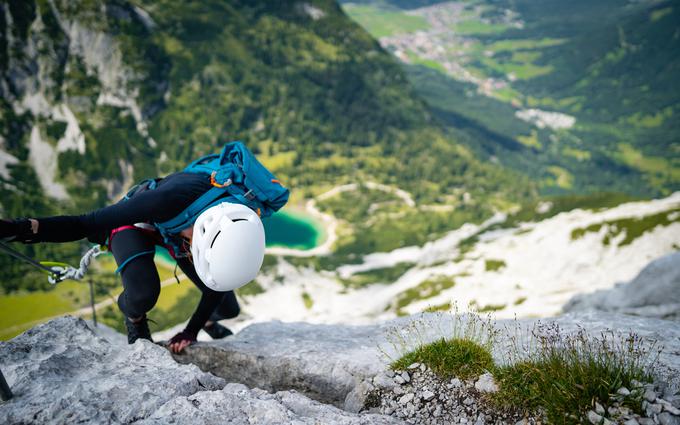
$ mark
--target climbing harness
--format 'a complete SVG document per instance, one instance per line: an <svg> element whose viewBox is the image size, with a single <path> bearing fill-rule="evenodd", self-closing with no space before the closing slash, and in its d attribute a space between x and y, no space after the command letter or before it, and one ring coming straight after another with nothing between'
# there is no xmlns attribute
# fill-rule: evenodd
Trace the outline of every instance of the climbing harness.
<svg viewBox="0 0 680 425"><path fill-rule="evenodd" d="M13 257L29 264L39 269L48 274L48 280L50 284L55 285L60 282L67 279L76 280L82 280L89 267L92 260L103 252L100 245L95 245L84 254L80 261L79 268L75 268L67 264L58 262L46 262L48 261L39 262L13 249L3 241L0 241L0 250Z"/></svg>

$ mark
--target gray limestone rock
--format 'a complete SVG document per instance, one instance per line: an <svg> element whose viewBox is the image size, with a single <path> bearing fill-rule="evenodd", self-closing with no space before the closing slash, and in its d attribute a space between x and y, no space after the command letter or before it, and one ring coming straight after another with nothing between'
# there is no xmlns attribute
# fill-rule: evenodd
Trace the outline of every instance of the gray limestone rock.
<svg viewBox="0 0 680 425"><path fill-rule="evenodd" d="M0 355L3 372L16 397L0 406L0 424L35 423L77 423L110 424L138 422L153 424L219 424L227 422L231 424L397 424L397 420L386 416L369 414L359 415L320 403L294 391L284 391L272 394L260 389L249 389L241 384L226 384L223 379L202 371L194 365L182 365L175 362L169 352L164 348L143 340L132 345L118 344L121 340L104 328L97 329L100 334L106 334L114 343L95 334L83 320L70 317L62 317L32 329L9 341L0 343ZM357 390L369 391L374 387L365 381Z"/></svg>
<svg viewBox="0 0 680 425"><path fill-rule="evenodd" d="M426 401L431 399L436 395L431 391L427 390L422 393L422 399L426 400Z"/></svg>
<svg viewBox="0 0 680 425"><path fill-rule="evenodd" d="M598 425L602 422L603 418L602 416L598 414L594 411L590 410L589 412L588 410L587 417L588 419L591 424Z"/></svg>
<svg viewBox="0 0 680 425"><path fill-rule="evenodd" d="M366 395L373 391L375 388L369 381L364 381L354 387L346 397L344 403L344 409L350 412L357 413L364 409L366 402L365 404Z"/></svg>
<svg viewBox="0 0 680 425"><path fill-rule="evenodd" d="M0 423L66 423L85 422L102 424L107 423L131 422L148 416L165 403L178 396L187 396L202 390L221 389L225 384L224 380L202 371L195 366L177 364L166 349L146 341L140 341L130 346L114 345L94 334L83 320L70 317L62 317L36 327L7 342L0 342L0 357L2 361L2 370L15 396L0 408Z"/></svg>
<svg viewBox="0 0 680 425"><path fill-rule="evenodd" d="M407 393L399 399L398 403L402 405L404 405L412 401L414 397L414 394L412 393Z"/></svg>
<svg viewBox="0 0 680 425"><path fill-rule="evenodd" d="M475 388L479 391L485 393L493 393L498 391L498 386L497 386L493 377L491 373L485 373L479 377L475 384Z"/></svg>
<svg viewBox="0 0 680 425"><path fill-rule="evenodd" d="M656 400L663 406L664 411L667 411L674 415L679 416L680 416L680 409L676 408L669 400L662 399L660 398Z"/></svg>
<svg viewBox="0 0 680 425"><path fill-rule="evenodd" d="M630 391L626 388L624 387L622 387L617 390L617 394L624 396L628 396L630 395Z"/></svg>
<svg viewBox="0 0 680 425"><path fill-rule="evenodd" d="M373 384L377 387L383 388L388 390L394 388L396 384L395 384L394 380L384 373L380 373L374 377L373 380Z"/></svg>
<svg viewBox="0 0 680 425"><path fill-rule="evenodd" d="M364 326L320 325L272 322L253 325L226 340L195 344L177 358L184 363L193 363L232 382L269 391L279 398L274 400L259 390L249 390L243 395L255 405L278 405L276 415L294 415L297 411L280 406L285 395L296 394L295 399L317 406L311 399L345 409L339 421L364 421L368 415L353 415L349 412L365 411L376 407L375 393L384 390L397 400L409 393L413 397L402 409L389 405L395 415L415 420L420 417L431 419L437 404L447 405L456 401L446 395L452 391L460 393L459 403L447 410L450 421L460 407L473 423L480 408L472 397L461 393L473 389L475 382L421 380L428 375L418 368L410 369L409 383L380 385L395 375L388 368L389 359L383 356L387 332L419 322L420 332L412 344L440 339L455 322L451 315L425 314L396 320L382 325ZM205 401L228 399L234 395L226 391L211 391L224 386L224 381L193 366L178 366L164 348L143 341L131 346L114 342L121 340L115 335L109 335L114 344L97 336L81 321L73 318L61 318L36 328L8 342L0 343L0 356L4 372L17 397L0 408L0 423L31 422L67 422L88 421L100 423L128 422L138 420L161 421L160 406L169 411ZM572 333L582 328L593 336L609 328L625 333L630 329L644 338L654 338L664 345L658 360L671 382L680 367L680 331L676 322L600 312L571 313L554 319L542 319L542 323L557 323L563 332ZM497 360L502 360L507 336L502 331L492 353ZM530 328L536 321L527 319L516 321L498 321L499 330L514 325ZM236 424L254 414L247 410L233 410L229 416ZM302 416L291 421L301 423L310 420L325 421L324 416ZM436 396L424 401L424 391L432 391ZM398 358L399 353L389 352L390 359ZM663 391L678 390L676 386Z"/></svg>
<svg viewBox="0 0 680 425"><path fill-rule="evenodd" d="M452 378L450 382L450 384L452 387L453 388L458 388L462 386L463 385L459 378Z"/></svg>
<svg viewBox="0 0 680 425"><path fill-rule="evenodd" d="M90 320L85 320L89 328L98 336L106 340L113 345L124 346L128 345L127 339L126 335L124 335L106 325L99 323L95 326L95 324Z"/></svg>
<svg viewBox="0 0 680 425"><path fill-rule="evenodd" d="M313 401L296 392L285 391L272 394L260 389L249 389L241 384L227 384L222 391L205 391L185 397L177 397L166 403L152 415L139 423L145 425L174 423L180 425L215 425L228 423L232 425L275 424L313 425L318 424L361 425L368 424L385 425L402 423L396 419L381 415L355 415L332 406Z"/></svg>
<svg viewBox="0 0 680 425"><path fill-rule="evenodd" d="M668 412L664 412L658 415L659 424L663 425L680 425L680 417L679 417Z"/></svg>
<svg viewBox="0 0 680 425"><path fill-rule="evenodd" d="M425 314L395 320L381 325L355 326L270 322L251 325L233 337L224 340L197 344L189 348L186 353L174 358L183 363L192 363L227 380L271 391L296 390L313 399L355 412L366 394L357 387L381 374L389 377L394 372L387 370L389 361L382 353L390 347L386 340L386 334L396 328L403 329L415 322L420 322L420 334L412 339L414 347L418 342L438 339L453 326L452 316L447 314ZM603 312L583 312L564 315L554 319L541 319L544 324L557 323L566 334L576 332L581 328L595 336L608 329L615 329L625 335L631 329L642 337L658 340L665 347L659 357L659 365L667 377L680 376L676 371L680 369L680 330L675 322ZM511 347L503 345L509 337L506 332L500 336L493 353L497 361L502 361ZM516 323L528 330L537 322L533 319L524 319ZM504 332L507 326L515 326L514 321L498 321L496 326ZM404 385L406 381L401 373L394 375L395 382ZM392 361L405 353L389 352ZM463 384L459 380L453 380L450 388Z"/></svg>
<svg viewBox="0 0 680 425"><path fill-rule="evenodd" d="M652 262L647 266L630 282L617 284L614 288L606 290L599 290L589 294L580 294L572 298L562 309L566 312L593 310L624 313L649 317L654 317L675 320L680 320L680 251L663 257Z"/></svg>
<svg viewBox="0 0 680 425"><path fill-rule="evenodd" d="M382 326L315 325L306 323L267 322L249 326L233 337L224 340L197 344L187 349L185 354L174 357L181 363L192 363L231 382L237 382L271 391L294 389L316 400L345 408L346 397L360 383L377 375L386 369L386 363L379 353L377 340L384 332Z"/></svg>

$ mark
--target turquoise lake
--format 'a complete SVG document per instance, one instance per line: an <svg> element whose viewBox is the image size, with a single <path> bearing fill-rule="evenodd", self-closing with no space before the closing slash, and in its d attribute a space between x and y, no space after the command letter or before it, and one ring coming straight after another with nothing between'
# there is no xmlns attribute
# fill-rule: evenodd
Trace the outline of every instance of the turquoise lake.
<svg viewBox="0 0 680 425"><path fill-rule="evenodd" d="M324 237L321 225L308 216L297 212L293 213L286 211L276 213L270 217L263 219L263 223L265 228L267 246L277 246L300 249L310 249L315 247L322 243Z"/></svg>

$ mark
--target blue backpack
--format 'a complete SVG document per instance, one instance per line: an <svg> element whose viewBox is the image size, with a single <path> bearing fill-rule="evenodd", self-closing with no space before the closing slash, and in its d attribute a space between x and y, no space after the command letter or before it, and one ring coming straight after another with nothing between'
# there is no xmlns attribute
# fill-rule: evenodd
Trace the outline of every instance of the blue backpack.
<svg viewBox="0 0 680 425"><path fill-rule="evenodd" d="M211 207L223 202L239 203L247 206L257 212L260 217L268 217L285 205L289 197L289 190L282 186L275 176L265 168L247 148L243 143L237 141L226 144L220 154L213 154L202 157L193 162L185 168L184 172L203 174L209 175L213 187L196 200L180 214L172 219L162 223L153 223L167 241L171 235L179 233L183 229L192 225L201 213Z"/></svg>

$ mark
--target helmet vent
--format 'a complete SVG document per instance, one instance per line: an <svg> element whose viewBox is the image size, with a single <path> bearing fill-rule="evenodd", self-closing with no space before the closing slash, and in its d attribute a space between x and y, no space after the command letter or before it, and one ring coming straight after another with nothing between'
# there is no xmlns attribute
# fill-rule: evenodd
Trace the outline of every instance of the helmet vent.
<svg viewBox="0 0 680 425"><path fill-rule="evenodd" d="M217 238L221 232L222 231L218 231L212 241L210 246L211 250Z"/></svg>
<svg viewBox="0 0 680 425"><path fill-rule="evenodd" d="M232 222L245 221L247 221L247 219L243 218L236 218L238 219L233 219Z"/></svg>

